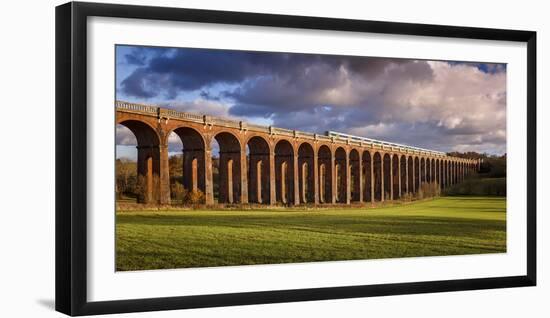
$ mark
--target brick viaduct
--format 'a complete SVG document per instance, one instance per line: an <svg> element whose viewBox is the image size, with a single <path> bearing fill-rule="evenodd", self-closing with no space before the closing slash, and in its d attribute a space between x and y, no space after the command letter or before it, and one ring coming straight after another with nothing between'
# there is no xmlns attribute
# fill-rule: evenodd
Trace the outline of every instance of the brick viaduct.
<svg viewBox="0 0 550 318"><path fill-rule="evenodd" d="M143 200L150 203L170 204L168 150L168 137L173 131L181 140L183 145L184 165L184 187L205 192L206 204L214 204L211 143L214 138L220 147L219 169L219 188L218 203L252 203L273 205L278 204L294 205L303 204L345 204L383 201L397 199L406 193L416 193L424 182L433 182L444 188L462 181L465 177L480 167L477 160L452 157L440 152L330 132L324 135L272 127L261 126L145 105L116 101L116 122L130 129L137 139L138 159L138 174L146 179L146 194Z"/></svg>

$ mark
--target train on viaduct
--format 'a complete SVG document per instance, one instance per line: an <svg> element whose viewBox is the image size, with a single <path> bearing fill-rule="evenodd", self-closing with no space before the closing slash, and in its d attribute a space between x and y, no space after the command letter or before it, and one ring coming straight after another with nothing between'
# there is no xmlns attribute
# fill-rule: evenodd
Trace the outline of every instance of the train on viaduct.
<svg viewBox="0 0 550 318"><path fill-rule="evenodd" d="M423 183L434 183L441 189L460 182L468 175L479 169L480 160L454 157L441 152L333 132L319 134L260 125L189 113L147 105L116 101L116 123L124 126L133 132L137 141L137 174L146 180L146 192L142 200L145 203L170 204L170 178L168 148L168 137L173 132L180 138L183 145L183 184L186 189L203 191L206 205L217 203L228 204L236 203L243 204L249 203L271 205L334 204L372 203L398 199L404 195L417 193ZM213 173L212 142L215 138L219 146L218 195L215 203Z"/></svg>

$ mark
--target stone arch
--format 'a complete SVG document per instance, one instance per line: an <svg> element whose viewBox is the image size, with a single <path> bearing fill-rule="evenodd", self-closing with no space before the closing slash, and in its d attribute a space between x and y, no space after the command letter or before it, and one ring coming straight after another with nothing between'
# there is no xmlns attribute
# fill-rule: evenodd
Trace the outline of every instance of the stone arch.
<svg viewBox="0 0 550 318"><path fill-rule="evenodd" d="M315 199L314 180L314 153L313 146L306 142L304 142L299 146L298 151L299 183L300 203L313 203Z"/></svg>
<svg viewBox="0 0 550 318"><path fill-rule="evenodd" d="M440 159L440 166L441 164L440 171L441 175L440 176L440 184L443 189L445 186L445 161L444 159Z"/></svg>
<svg viewBox="0 0 550 318"><path fill-rule="evenodd" d="M383 201L383 182L384 176L383 178L384 173L382 167L382 157L380 153L376 152L373 157L374 183L374 198L373 202L376 201Z"/></svg>
<svg viewBox="0 0 550 318"><path fill-rule="evenodd" d="M436 159L432 158L431 163L432 172L430 174L430 182L433 183L436 181L436 173L435 160Z"/></svg>
<svg viewBox="0 0 550 318"><path fill-rule="evenodd" d="M456 162L452 161L450 163L450 175L451 185L454 185L456 183L455 176L455 163Z"/></svg>
<svg viewBox="0 0 550 318"><path fill-rule="evenodd" d="M349 171L350 189L351 195L350 200L356 202L360 201L360 196L361 198L360 192L361 184L360 186L361 178L361 164L359 152L355 149L352 149L349 154Z"/></svg>
<svg viewBox="0 0 550 318"><path fill-rule="evenodd" d="M449 162L450 161L446 160L444 162L444 183L445 187L448 187L450 183L449 176Z"/></svg>
<svg viewBox="0 0 550 318"><path fill-rule="evenodd" d="M419 157L415 157L414 160L414 170L415 176L414 180L415 188L414 186L415 192L418 192L420 188L421 180L421 170L420 159Z"/></svg>
<svg viewBox="0 0 550 318"><path fill-rule="evenodd" d="M440 159L436 159L435 162L435 181L440 187L441 185L441 177L440 170L441 168L440 163Z"/></svg>
<svg viewBox="0 0 550 318"><path fill-rule="evenodd" d="M389 200L391 199L392 187L391 176L392 164L392 160L391 155L386 153L383 157L383 177L384 175L383 182L384 186L382 187L383 189L383 194L384 200Z"/></svg>
<svg viewBox="0 0 550 318"><path fill-rule="evenodd" d="M241 179L242 175L241 166L241 159L242 149L238 138L234 134L223 131L216 134L214 138L217 142L219 146L218 189L219 189L218 200L219 203L234 203L241 202Z"/></svg>
<svg viewBox="0 0 550 318"><path fill-rule="evenodd" d="M454 185L456 183L455 174L455 164L454 160L451 160L450 163L451 183L451 185Z"/></svg>
<svg viewBox="0 0 550 318"><path fill-rule="evenodd" d="M455 178L454 176L455 182L456 185L459 181L458 174L458 161L455 161L454 164L454 172Z"/></svg>
<svg viewBox="0 0 550 318"><path fill-rule="evenodd" d="M374 189L373 184L373 170L371 154L369 151L363 151L362 156L362 169L363 179L362 177L363 183L363 198L365 202L374 202L373 193Z"/></svg>
<svg viewBox="0 0 550 318"><path fill-rule="evenodd" d="M456 183L460 183L461 179L460 172L460 162L458 159L456 162Z"/></svg>
<svg viewBox="0 0 550 318"><path fill-rule="evenodd" d="M425 181L426 183L430 183L431 181L431 162L430 158L426 158L425 161Z"/></svg>
<svg viewBox="0 0 550 318"><path fill-rule="evenodd" d="M458 162L456 161L454 161L454 174L455 184L459 183L458 182Z"/></svg>
<svg viewBox="0 0 550 318"><path fill-rule="evenodd" d="M192 128L188 127L179 127L172 130L178 137L181 141L183 147L182 151L183 157L183 164L182 171L183 169L182 183L185 188L190 191L194 191L199 190L205 193L206 164L206 160L205 144L203 136L199 132Z"/></svg>
<svg viewBox="0 0 550 318"><path fill-rule="evenodd" d="M326 145L321 145L318 150L319 182L319 199L320 203L332 203L332 154L330 148Z"/></svg>
<svg viewBox="0 0 550 318"><path fill-rule="evenodd" d="M426 183L426 179L427 175L426 170L426 158L422 157L421 159L420 157L420 186L422 186L422 184Z"/></svg>
<svg viewBox="0 0 550 318"><path fill-rule="evenodd" d="M451 186L453 181L452 178L452 162L451 160L447 160L447 172L448 180L447 182L448 186Z"/></svg>
<svg viewBox="0 0 550 318"><path fill-rule="evenodd" d="M294 179L294 149L289 141L282 139L277 142L275 148L275 157L276 197L276 201L280 203L289 205L294 203L294 186L295 188Z"/></svg>
<svg viewBox="0 0 550 318"><path fill-rule="evenodd" d="M271 187L270 178L270 149L269 144L263 137L257 136L253 136L247 140L248 154L248 194L249 202L261 204L270 204L270 185Z"/></svg>
<svg viewBox="0 0 550 318"><path fill-rule="evenodd" d="M400 197L404 194L408 193L408 184L407 163L407 158L405 155L401 155L399 160L400 170L400 179L401 183L400 192Z"/></svg>
<svg viewBox="0 0 550 318"><path fill-rule="evenodd" d="M132 132L136 139L137 145L137 164L138 186L137 201L141 203L145 203L160 202L160 137L155 129L149 125L141 121L135 120L126 120L117 123L127 128Z"/></svg>
<svg viewBox="0 0 550 318"><path fill-rule="evenodd" d="M343 147L338 147L335 152L335 168L336 194L336 203L346 203L347 199L348 183L347 184L348 174L348 160L346 152Z"/></svg>
<svg viewBox="0 0 550 318"><path fill-rule="evenodd" d="M415 178L414 163L414 159L412 156L408 156L407 161L407 171L408 189L408 193L414 193L416 188L415 187Z"/></svg>
<svg viewBox="0 0 550 318"><path fill-rule="evenodd" d="M397 154L393 154L392 159L392 175L391 173L392 178L391 182L392 190L392 199L396 199L400 198L400 188L401 184L400 180L400 162L399 157Z"/></svg>

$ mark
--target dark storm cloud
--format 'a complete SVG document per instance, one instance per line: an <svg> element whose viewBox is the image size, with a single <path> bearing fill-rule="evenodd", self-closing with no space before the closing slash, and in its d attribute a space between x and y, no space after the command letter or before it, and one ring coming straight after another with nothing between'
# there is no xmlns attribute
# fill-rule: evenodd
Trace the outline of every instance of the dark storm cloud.
<svg viewBox="0 0 550 318"><path fill-rule="evenodd" d="M287 54L259 54L251 52L193 49L176 50L174 54L166 54L152 58L145 67L136 69L132 74L122 81L121 87L123 92L129 96L146 97L156 96L163 93L171 95L175 91L193 91L219 83L239 83L247 79L276 72L284 72L295 67L304 61L303 57L294 58ZM157 82L163 82L162 87L158 87Z"/></svg>
<svg viewBox="0 0 550 318"><path fill-rule="evenodd" d="M297 97L307 92L310 95L314 95L317 91L334 87L343 80L342 75L343 68L348 72L367 78L375 77L379 72L384 72L388 64L393 63L397 65L411 63L404 60L377 58L368 58L307 54L267 53L236 51L196 49L175 50L173 54L162 54L161 49L153 48L156 54L144 65L147 56L141 48L125 56L128 63L141 66L121 82L121 91L128 96L147 98L163 95L174 97L178 92L198 90L218 83L233 84L243 83L242 87L234 92L227 92L227 95L237 99L237 103L254 104L270 102L285 106ZM424 69L419 65L413 70L405 75L414 77ZM304 96L305 108L317 100ZM420 78L427 75L423 73Z"/></svg>
<svg viewBox="0 0 550 318"><path fill-rule="evenodd" d="M146 61L146 56L142 54L132 53L134 54L127 54L125 55L126 63L133 65L144 66Z"/></svg>

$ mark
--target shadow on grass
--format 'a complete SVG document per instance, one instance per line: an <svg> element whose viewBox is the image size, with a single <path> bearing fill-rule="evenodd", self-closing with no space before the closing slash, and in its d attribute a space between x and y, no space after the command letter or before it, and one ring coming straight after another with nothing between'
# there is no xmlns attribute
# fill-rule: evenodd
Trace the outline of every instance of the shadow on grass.
<svg viewBox="0 0 550 318"><path fill-rule="evenodd" d="M316 215L304 216L265 216L261 217L249 216L234 217L230 215L224 216L205 216L195 217L187 215L177 216L172 215L138 216L131 216L118 216L117 221L117 226L135 226L177 228L183 230L187 227L199 227L210 228L217 227L241 229L265 229L271 231L279 229L286 230L322 232L328 234L347 233L394 234L414 234L447 236L451 234L456 237L463 236L474 237L479 236L480 232L493 231L506 231L506 220L490 220L454 217L406 216L373 216L355 217Z"/></svg>

